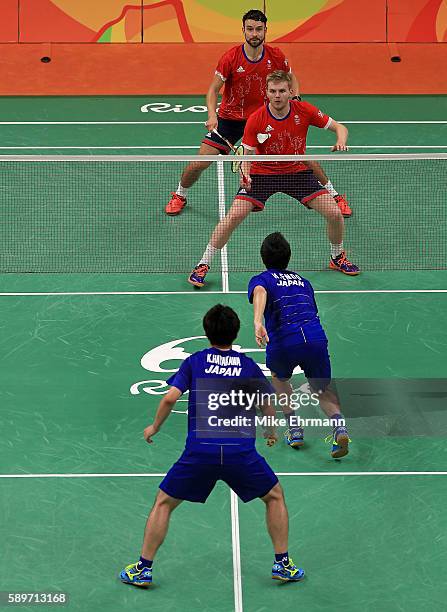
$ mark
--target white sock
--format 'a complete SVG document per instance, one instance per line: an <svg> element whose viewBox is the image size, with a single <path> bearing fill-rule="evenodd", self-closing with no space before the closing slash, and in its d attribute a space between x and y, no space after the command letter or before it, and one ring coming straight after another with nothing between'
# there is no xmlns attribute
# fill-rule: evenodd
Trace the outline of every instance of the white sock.
<svg viewBox="0 0 447 612"><path fill-rule="evenodd" d="M204 253L199 263L199 265L201 264L205 264L209 266L211 265L211 262L214 256L219 250L211 245L212 244L208 244Z"/></svg>
<svg viewBox="0 0 447 612"><path fill-rule="evenodd" d="M329 192L332 197L339 195L338 193L333 186L330 180L328 180L328 181L324 186L325 189Z"/></svg>
<svg viewBox="0 0 447 612"><path fill-rule="evenodd" d="M186 198L188 189L182 186L180 182L176 191L176 194Z"/></svg>
<svg viewBox="0 0 447 612"><path fill-rule="evenodd" d="M332 259L334 259L343 252L343 242L339 244L332 244L331 242L331 255Z"/></svg>

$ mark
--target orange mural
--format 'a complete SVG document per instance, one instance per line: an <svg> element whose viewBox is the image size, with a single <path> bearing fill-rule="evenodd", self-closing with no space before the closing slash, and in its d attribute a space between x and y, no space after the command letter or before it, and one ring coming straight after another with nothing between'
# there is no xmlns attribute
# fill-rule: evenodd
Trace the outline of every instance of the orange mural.
<svg viewBox="0 0 447 612"><path fill-rule="evenodd" d="M100 43L183 42L187 43L216 42L235 42L240 40L241 15L251 8L266 8L268 19L268 37L270 41L289 42L447 42L447 0L308 0L304 3L293 0L251 0L227 0L223 4L212 0L93 0L2 0L0 4L0 42L71 42Z"/></svg>
<svg viewBox="0 0 447 612"><path fill-rule="evenodd" d="M0 9L0 42L18 42L18 0L1 0Z"/></svg>
<svg viewBox="0 0 447 612"><path fill-rule="evenodd" d="M388 26L389 42L447 42L447 0L406 0L403 2L400 0L388 0L388 9L389 13Z"/></svg>

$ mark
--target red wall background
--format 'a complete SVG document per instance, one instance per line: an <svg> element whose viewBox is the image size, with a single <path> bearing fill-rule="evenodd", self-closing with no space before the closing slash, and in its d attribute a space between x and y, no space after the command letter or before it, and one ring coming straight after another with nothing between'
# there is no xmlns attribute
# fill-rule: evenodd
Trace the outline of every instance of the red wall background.
<svg viewBox="0 0 447 612"><path fill-rule="evenodd" d="M241 40L240 15L249 8L263 8L264 3L257 0L241 0L237 15L231 15L229 9L213 0L0 0L0 95L179 94L204 94L208 86L218 58L231 44ZM294 19L283 20L307 5L292 0L266 0L269 23L268 39L285 51L299 79L303 93L447 93L447 0L321 0L319 11ZM49 57L51 61L44 63L41 57ZM391 57L397 57L402 61L392 62Z"/></svg>

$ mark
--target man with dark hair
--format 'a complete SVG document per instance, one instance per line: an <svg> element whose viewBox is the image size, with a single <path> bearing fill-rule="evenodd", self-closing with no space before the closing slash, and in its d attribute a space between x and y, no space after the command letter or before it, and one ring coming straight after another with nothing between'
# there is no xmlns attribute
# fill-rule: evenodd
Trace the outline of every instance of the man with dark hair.
<svg viewBox="0 0 447 612"><path fill-rule="evenodd" d="M188 417L188 433L184 452L159 485L160 490L147 521L140 560L125 567L119 576L123 582L144 587L151 585L153 560L167 533L171 513L183 501L204 503L219 479L225 481L244 503L259 497L265 503L267 527L274 547L275 559L272 571L272 579L289 582L302 580L305 571L296 567L288 554L288 515L282 489L275 474L262 456L257 453L255 446L255 436L242 435L242 430L214 429L206 409L213 410L213 418L220 414L239 416L240 411L247 416L247 407L236 403L218 402L217 393L209 393L210 389L222 389L225 383L237 394L250 388L257 393L274 394L274 390L256 363L247 356L232 349L232 343L236 339L240 326L239 317L230 307L218 304L206 313L202 324L211 346L188 357L177 372L167 382L172 386L160 403L153 422L144 431L145 440L150 444L182 394L189 390ZM276 412L270 402L259 405L263 415L272 419ZM264 433L269 446L276 441L275 427L271 424ZM208 404L212 395L213 407Z"/></svg>
<svg viewBox="0 0 447 612"><path fill-rule="evenodd" d="M317 179L306 163L294 158L305 154L308 129L313 126L334 132L336 139L331 151L347 151L348 129L309 103L290 99L292 84L291 75L285 71L277 70L269 74L266 79L269 103L255 111L247 121L242 142L246 153L253 156L253 162L242 162L242 167L240 187L229 210L216 226L201 258L190 274L188 282L199 288L203 287L213 258L228 242L233 232L250 213L263 211L267 202L274 194L282 193L324 217L330 246L329 268L353 276L359 274L359 268L347 258L343 243L344 231L344 221L341 211L328 191ZM290 161L255 161L257 155L286 155L291 157Z"/></svg>
<svg viewBox="0 0 447 612"><path fill-rule="evenodd" d="M320 322L313 289L309 281L294 272L287 269L291 255L290 245L281 233L275 232L266 237L261 246L261 256L266 270L250 279L248 290L248 299L254 306L254 322L256 343L261 347L266 345L266 364L272 373L272 381L277 394L285 394L290 397L292 390L290 380L296 366L301 366L313 392L318 393L320 406L326 414L334 423L332 435L332 457L340 458L348 454L349 437L337 397L329 388L331 380L331 368L327 338ZM290 427L290 418L292 411L289 404L284 413L289 422L289 428L286 434L286 441L289 446L296 447L303 446L303 427Z"/></svg>
<svg viewBox="0 0 447 612"><path fill-rule="evenodd" d="M261 106L266 99L265 82L267 74L274 70L279 69L290 72L292 80L291 95L299 99L298 83L290 68L287 60L279 48L265 44L267 18L261 10L250 10L242 18L242 30L245 40L244 45L238 45L228 50L218 61L214 77L207 92L206 101L208 112L208 118L205 124L208 131L200 146L199 155L210 155L227 154L231 148L220 136L226 139L233 145L241 139L246 122L251 113ZM187 193L211 162L190 162L183 171L178 187L165 209L166 214L173 216L180 214L186 204ZM345 198L336 191L320 166L317 162L309 162L309 166L322 183L336 200L343 215L350 216L352 212ZM220 107L217 112L218 94L225 85Z"/></svg>

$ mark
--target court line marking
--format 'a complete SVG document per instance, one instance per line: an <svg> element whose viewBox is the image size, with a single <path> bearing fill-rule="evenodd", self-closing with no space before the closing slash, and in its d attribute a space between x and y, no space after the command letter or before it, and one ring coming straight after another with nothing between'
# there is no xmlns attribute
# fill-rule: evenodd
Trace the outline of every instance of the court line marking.
<svg viewBox="0 0 447 612"><path fill-rule="evenodd" d="M238 498L232 489L230 489L231 509L232 542L233 562L233 576L234 602L235 612L242 612L243 608L242 601L242 591L241 570L240 547L239 519L238 506Z"/></svg>
<svg viewBox="0 0 447 612"><path fill-rule="evenodd" d="M0 121L0 125L146 125L200 125L204 127L204 121ZM418 121L414 120L392 121L384 121L378 120L374 121L352 120L340 120L339 123L350 124L432 124L447 124L446 120L436 120Z"/></svg>
<svg viewBox="0 0 447 612"><path fill-rule="evenodd" d="M246 290L228 290L226 291L103 291L81 292L0 292L0 297L40 296L79 296L112 295L200 295L210 295L235 294L246 294ZM400 294L413 293L447 293L447 289L397 289L388 290L315 290L315 294L384 294L388 293L392 294L396 293Z"/></svg>
<svg viewBox="0 0 447 612"><path fill-rule="evenodd" d="M226 215L225 192L224 166L223 161L218 161L216 166L217 170L218 184L218 208L219 220L222 220ZM229 277L228 256L227 245L226 243L220 251L221 261L222 293L229 293Z"/></svg>
<svg viewBox="0 0 447 612"><path fill-rule="evenodd" d="M52 473L44 473L40 474L0 474L0 478L8 479L21 478L113 478L136 477L165 477L167 473ZM392 476L404 475L409 476L418 475L447 475L447 471L374 471L372 472L360 471L350 472L275 472L277 476L365 476L381 476L394 475Z"/></svg>
<svg viewBox="0 0 447 612"><path fill-rule="evenodd" d="M0 146L0 150L183 150L198 149L198 144L194 145L158 145L149 146L145 145L113 146L92 146L88 145L82 146ZM447 145L349 145L349 149L443 149L447 149ZM330 149L330 145L308 145L306 149Z"/></svg>

